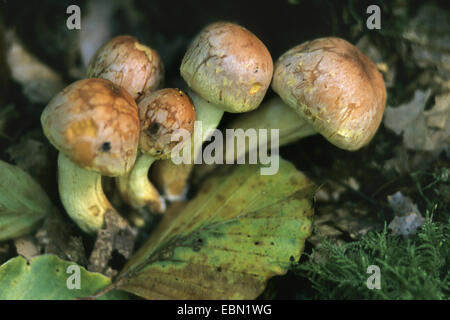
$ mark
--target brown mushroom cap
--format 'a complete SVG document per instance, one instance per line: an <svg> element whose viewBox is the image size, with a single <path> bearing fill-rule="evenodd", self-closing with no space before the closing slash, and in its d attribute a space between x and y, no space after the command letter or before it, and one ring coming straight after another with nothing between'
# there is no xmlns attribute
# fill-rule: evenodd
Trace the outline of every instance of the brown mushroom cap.
<svg viewBox="0 0 450 320"><path fill-rule="evenodd" d="M272 87L288 105L292 107L320 133L332 143L341 148L349 150L356 150L369 142L378 128L385 108L386 92L384 81L373 62L350 43L342 39L330 37L310 41L292 48L280 57L275 65Z"/></svg>
<svg viewBox="0 0 450 320"><path fill-rule="evenodd" d="M180 90L170 88L166 88L151 93L149 92L140 99L138 103L141 126L141 131L139 145L140 150L149 155L160 158L168 158L173 148L181 142L171 141L172 134L176 133L176 130L185 129L189 134L193 133L195 119L196 115L194 106L188 95Z"/></svg>
<svg viewBox="0 0 450 320"><path fill-rule="evenodd" d="M270 84L273 71L273 64L271 56L264 44L252 33L243 27L235 24L224 22L220 22L209 25L199 33L188 49L182 61L180 71L183 78L192 89L206 100L230 112L237 113L251 111L259 106Z"/></svg>
<svg viewBox="0 0 450 320"><path fill-rule="evenodd" d="M109 176L115 176L122 175L128 172L134 164L137 152L140 126L139 122L137 105L128 92L107 80L90 78L78 81L68 86L51 100L44 110L41 116L41 123L43 127L44 133L51 143L60 151L64 153L79 166Z"/></svg>
<svg viewBox="0 0 450 320"><path fill-rule="evenodd" d="M133 36L117 36L105 44L98 50L90 61L88 66L87 73L88 77L106 79L126 89L135 100L146 90L156 90L160 85L164 76L164 68L159 54L154 50L146 46L141 44Z"/></svg>

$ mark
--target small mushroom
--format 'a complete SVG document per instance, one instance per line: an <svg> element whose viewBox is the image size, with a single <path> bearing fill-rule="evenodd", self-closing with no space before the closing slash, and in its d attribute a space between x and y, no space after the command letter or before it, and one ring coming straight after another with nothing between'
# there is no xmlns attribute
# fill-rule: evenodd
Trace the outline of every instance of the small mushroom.
<svg viewBox="0 0 450 320"><path fill-rule="evenodd" d="M163 65L159 54L154 50L138 42L133 36L118 36L112 39L101 47L95 54L90 61L87 70L88 77L107 79L127 90L136 101L146 90L152 91L157 89L163 81L164 73Z"/></svg>
<svg viewBox="0 0 450 320"><path fill-rule="evenodd" d="M257 108L263 99L272 79L273 65L271 55L263 43L252 33L244 27L228 22L217 22L206 27L199 33L190 45L182 61L180 72L183 78L194 93L188 92L194 102L197 113L197 120L202 122L204 132L211 133L217 126L225 111L233 113L242 113L251 111ZM176 165L170 161L165 161L159 165L157 177L161 178L159 183L165 194L173 200L178 199L185 191L180 186L186 186L186 179L181 184L180 177L188 177L193 165L184 165L180 168L174 169ZM192 157L200 151L193 149ZM204 133L203 141L210 136ZM176 182L174 189L169 182ZM181 173L184 169L188 172ZM201 142L195 145L201 146Z"/></svg>
<svg viewBox="0 0 450 320"><path fill-rule="evenodd" d="M103 192L101 181L101 175L113 177L123 175L130 171L134 164L137 153L140 125L137 105L128 92L108 80L91 78L77 81L64 89L53 98L45 108L41 116L41 122L45 136L60 152L58 158L58 183L61 200L68 214L84 232L93 233L103 226L104 215L107 210L113 209Z"/></svg>
<svg viewBox="0 0 450 320"><path fill-rule="evenodd" d="M350 43L340 38L328 37L310 41L294 47L282 55L275 64L272 86L286 104L292 108L319 133L337 147L348 150L356 150L369 143L380 125L385 107L386 97L386 91L383 78L373 62Z"/></svg>
<svg viewBox="0 0 450 320"><path fill-rule="evenodd" d="M193 132L196 113L193 105L188 95L180 90L170 88L166 88L153 92L146 92L138 102L140 123L141 129L139 143L139 149L141 153L138 157L134 167L129 174L117 178L116 181L119 189L123 197L128 203L134 207L139 208L147 205L156 212L160 212L164 211L163 202L159 198L159 194L155 191L153 186L148 179L148 171L153 162L158 159L166 159L170 157L174 147L181 147L187 142L181 138L177 141L172 141L173 134L180 133L182 129L190 136Z"/></svg>

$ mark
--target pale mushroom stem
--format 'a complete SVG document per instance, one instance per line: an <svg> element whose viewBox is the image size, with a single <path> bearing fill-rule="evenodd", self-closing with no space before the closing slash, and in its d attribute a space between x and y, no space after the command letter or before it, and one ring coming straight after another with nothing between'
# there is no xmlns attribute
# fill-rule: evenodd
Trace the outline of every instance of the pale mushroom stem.
<svg viewBox="0 0 450 320"><path fill-rule="evenodd" d="M271 134L271 130L275 129L279 130L279 135L278 148L311 135L317 134L316 129L294 111L278 97L275 97L262 104L259 108L252 112L244 114L238 117L229 125L228 129L242 129L245 131L248 129L254 129L258 130L263 129L267 129L267 137L269 141L267 148L269 150ZM261 143L266 143L265 140L259 141L259 135L257 141L246 141L245 148L237 150L236 140L234 144L235 147L234 160L246 155L251 150L258 151ZM226 139L225 145L231 143L230 139ZM226 156L224 152L224 160ZM271 147L277 147L275 145Z"/></svg>
<svg viewBox="0 0 450 320"><path fill-rule="evenodd" d="M289 107L279 97L275 97L261 105L259 108L254 111L240 115L230 124L229 129L243 129L244 131L248 129L268 129L268 136L271 129L279 129L279 147L283 146L305 137L316 134L316 130ZM155 176L158 184L163 191L166 197L170 200L177 200L183 197L185 193L188 178L193 168L193 163L188 165L186 164L175 165L171 160L166 160L159 163ZM207 102L198 96L192 96L196 98L195 105L198 109L197 114L197 120L202 120L205 116L206 110L211 110L204 107ZM213 121L211 121L214 114L210 112L208 120L203 122L203 130L210 124L208 135L203 137L203 142L208 137L217 126L220 121L219 116ZM234 161L248 153L249 151L258 147L260 142L251 145L247 142L244 149L237 150L237 145L235 142ZM231 141L226 140L224 148ZM216 165L207 165L212 169ZM226 159L225 151L223 159Z"/></svg>
<svg viewBox="0 0 450 320"><path fill-rule="evenodd" d="M190 90L187 90L188 94L192 100L194 104L196 112L196 122L201 123L202 129L201 135L194 133L191 139L191 160L189 164L176 164L170 159L162 160L158 165L157 170L154 174L155 180L162 190L164 195L168 200L173 201L181 200L185 197L187 189L187 182L194 165L194 159L195 155L199 155L202 149L202 145L213 133L218 126L224 114L224 110L215 106Z"/></svg>
<svg viewBox="0 0 450 320"><path fill-rule="evenodd" d="M148 172L151 166L156 159L157 158L141 153L138 157L131 171L126 175L115 178L119 190L123 198L132 206L136 208L140 208L147 205L152 212L161 213L165 211L165 202L156 189L150 182L148 178Z"/></svg>
<svg viewBox="0 0 450 320"><path fill-rule="evenodd" d="M65 154L60 152L58 156L58 184L60 196L63 205L68 214L77 224L82 230L88 233L94 233L98 230L103 227L103 217L106 211L114 209L104 194L102 186L102 176L98 173L81 168L69 159Z"/></svg>

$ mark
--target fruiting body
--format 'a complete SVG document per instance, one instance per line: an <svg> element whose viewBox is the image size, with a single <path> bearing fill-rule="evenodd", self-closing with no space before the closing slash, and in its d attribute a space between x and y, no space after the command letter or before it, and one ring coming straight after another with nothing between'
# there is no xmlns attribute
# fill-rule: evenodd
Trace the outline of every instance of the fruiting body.
<svg viewBox="0 0 450 320"><path fill-rule="evenodd" d="M117 184L121 193L128 203L135 207L141 207L148 204L155 212L162 212L165 207L159 207L161 202L159 196L154 188L150 183L148 179L148 171L153 162L158 159L166 159L170 157L172 149L187 142L181 138L177 141L172 141L175 134L183 130L188 134L192 134L196 115L194 107L189 97L183 91L169 88L160 90L153 92L148 92L138 101L140 124L141 129L139 143L139 149L141 153L138 158L135 165L129 174L125 176L117 178Z"/></svg>
<svg viewBox="0 0 450 320"><path fill-rule="evenodd" d="M87 232L94 232L102 227L104 212L109 209L113 209L104 195L101 186L101 175L117 176L126 174L133 166L136 159L139 135L139 122L137 105L129 94L123 89L107 80L91 78L78 81L68 86L58 94L48 103L41 116L41 122L45 135L49 140L61 153L58 160L58 181L61 199L67 212L82 229Z"/></svg>
<svg viewBox="0 0 450 320"><path fill-rule="evenodd" d="M198 121L206 121L217 126L225 111L235 113L248 112L257 108L263 99L271 81L273 70L273 64L271 56L264 44L252 33L243 27L229 22L218 22L208 26L199 33L190 45L182 61L180 72L183 78L189 86L198 96L198 100L204 100L204 105L211 104L211 111L206 110L197 116ZM166 177L166 181L174 181L169 171L173 171L174 164L168 163L159 168L166 171L160 175ZM173 199L178 199L174 191L163 181L162 187L166 194L171 194ZM185 165L185 170L192 171L192 165ZM199 150L193 150L192 156L197 154ZM181 176L189 177L189 174L181 174ZM208 126L207 131L215 128ZM196 108L198 103L194 101ZM203 125L203 130L207 126Z"/></svg>
<svg viewBox="0 0 450 320"><path fill-rule="evenodd" d="M117 36L102 46L96 53L90 61L88 66L87 73L88 77L107 79L127 90L136 101L146 90L154 91L161 85L164 75L164 68L159 54L154 50L138 42L134 37L128 36Z"/></svg>
<svg viewBox="0 0 450 320"><path fill-rule="evenodd" d="M290 106L328 140L338 147L349 150L356 150L368 143L374 135L380 124L385 107L386 91L383 79L373 62L350 43L342 39L330 37L318 39L296 46L285 53L276 61L272 86L286 104Z"/></svg>
<svg viewBox="0 0 450 320"><path fill-rule="evenodd" d="M264 97L272 79L273 65L271 55L263 43L252 33L243 27L232 23L221 22L210 25L203 29L190 45L182 61L180 71L183 78L190 88L206 100L228 112L238 113L250 111L258 107Z"/></svg>

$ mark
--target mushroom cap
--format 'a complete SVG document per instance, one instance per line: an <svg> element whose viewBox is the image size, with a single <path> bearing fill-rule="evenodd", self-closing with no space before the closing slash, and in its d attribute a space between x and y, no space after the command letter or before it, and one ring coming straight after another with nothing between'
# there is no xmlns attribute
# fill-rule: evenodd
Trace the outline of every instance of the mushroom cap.
<svg viewBox="0 0 450 320"><path fill-rule="evenodd" d="M164 70L161 58L156 51L138 42L133 36L116 36L101 47L90 60L87 70L88 77L106 79L126 89L135 100L147 90L156 90L162 82L164 77Z"/></svg>
<svg viewBox="0 0 450 320"><path fill-rule="evenodd" d="M77 81L65 88L52 99L45 108L41 116L41 122L45 135L49 140L59 151L64 153L80 167L109 176L117 176L125 174L133 167L137 153L140 126L137 105L128 92L108 80L91 78Z"/></svg>
<svg viewBox="0 0 450 320"><path fill-rule="evenodd" d="M182 61L180 69L181 75L190 87L203 98L228 112L237 113L251 111L259 106L270 84L273 72L273 64L271 56L264 44L252 33L243 27L232 23L224 22L218 22L208 26L200 32L190 45Z"/></svg>
<svg viewBox="0 0 450 320"><path fill-rule="evenodd" d="M348 42L339 38L330 37L318 39L296 46L285 53L276 61L272 86L273 90L279 94L283 101L295 110L329 141L342 149L355 150L367 144L373 137L380 124L385 107L386 91L382 75L378 71L374 63L354 46Z"/></svg>
<svg viewBox="0 0 450 320"><path fill-rule="evenodd" d="M193 132L196 115L194 106L191 100L187 94L180 90L171 88L167 88L152 92L148 92L138 101L139 113L141 124L141 132L139 142L139 147L142 152L160 159L169 158L173 148L183 142L182 138L178 141L171 141L172 135L182 130L186 130L191 136Z"/></svg>

